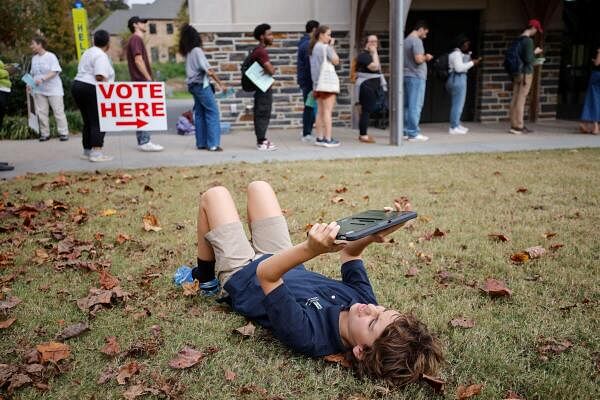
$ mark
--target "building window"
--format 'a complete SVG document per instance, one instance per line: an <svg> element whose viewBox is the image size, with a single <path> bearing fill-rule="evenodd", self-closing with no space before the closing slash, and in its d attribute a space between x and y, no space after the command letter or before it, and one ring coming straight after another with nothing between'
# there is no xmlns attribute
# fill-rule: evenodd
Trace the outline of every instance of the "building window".
<svg viewBox="0 0 600 400"><path fill-rule="evenodd" d="M150 22L149 27L150 34L156 34L157 32L156 25L155 23L151 23Z"/></svg>
<svg viewBox="0 0 600 400"><path fill-rule="evenodd" d="M166 27L167 34L171 35L174 32L173 25L172 23L168 23L167 22Z"/></svg>
<svg viewBox="0 0 600 400"><path fill-rule="evenodd" d="M168 59L170 63L175 63L176 61L176 47L172 46L173 47L169 47L168 52Z"/></svg>
<svg viewBox="0 0 600 400"><path fill-rule="evenodd" d="M156 47L151 47L151 59L153 63L155 63L159 61L159 49Z"/></svg>

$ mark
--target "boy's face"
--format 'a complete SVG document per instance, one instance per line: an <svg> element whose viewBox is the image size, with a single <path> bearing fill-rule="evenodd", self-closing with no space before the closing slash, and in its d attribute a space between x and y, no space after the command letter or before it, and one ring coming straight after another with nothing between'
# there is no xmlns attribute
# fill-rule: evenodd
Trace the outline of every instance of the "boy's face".
<svg viewBox="0 0 600 400"><path fill-rule="evenodd" d="M372 346L375 340L380 337L384 329L400 315L397 311L385 308L377 305L356 303L349 308L348 313L348 339L352 346Z"/></svg>

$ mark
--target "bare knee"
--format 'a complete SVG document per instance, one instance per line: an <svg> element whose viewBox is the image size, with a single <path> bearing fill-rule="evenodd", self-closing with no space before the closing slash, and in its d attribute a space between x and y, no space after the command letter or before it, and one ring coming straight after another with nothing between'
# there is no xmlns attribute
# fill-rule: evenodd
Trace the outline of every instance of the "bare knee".
<svg viewBox="0 0 600 400"><path fill-rule="evenodd" d="M231 197L230 193L226 187L222 186L216 186L207 190L203 193L200 198L200 203L203 205L213 202L218 201L224 197Z"/></svg>
<svg viewBox="0 0 600 400"><path fill-rule="evenodd" d="M272 188L270 184L265 181L253 181L248 185L247 190L248 193L255 192L263 191L267 190L272 191Z"/></svg>

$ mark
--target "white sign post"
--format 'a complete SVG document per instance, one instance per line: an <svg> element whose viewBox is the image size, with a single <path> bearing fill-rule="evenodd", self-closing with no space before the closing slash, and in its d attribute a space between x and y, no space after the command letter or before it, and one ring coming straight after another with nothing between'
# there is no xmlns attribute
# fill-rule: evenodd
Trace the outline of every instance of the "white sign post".
<svg viewBox="0 0 600 400"><path fill-rule="evenodd" d="M109 132L130 130L159 131L167 131L167 121L164 82L112 82L110 83L98 83L96 87L98 111L101 131Z"/></svg>

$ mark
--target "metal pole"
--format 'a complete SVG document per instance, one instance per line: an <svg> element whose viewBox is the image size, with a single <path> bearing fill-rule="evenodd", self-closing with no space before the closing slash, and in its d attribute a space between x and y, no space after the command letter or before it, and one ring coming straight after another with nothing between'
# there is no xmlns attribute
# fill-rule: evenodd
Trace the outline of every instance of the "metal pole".
<svg viewBox="0 0 600 400"><path fill-rule="evenodd" d="M404 105L403 84L403 71L404 65L403 52L403 48L405 16L405 0L390 0L390 42L391 64L391 85L390 130L390 144L397 146L401 145L403 133L403 109Z"/></svg>

